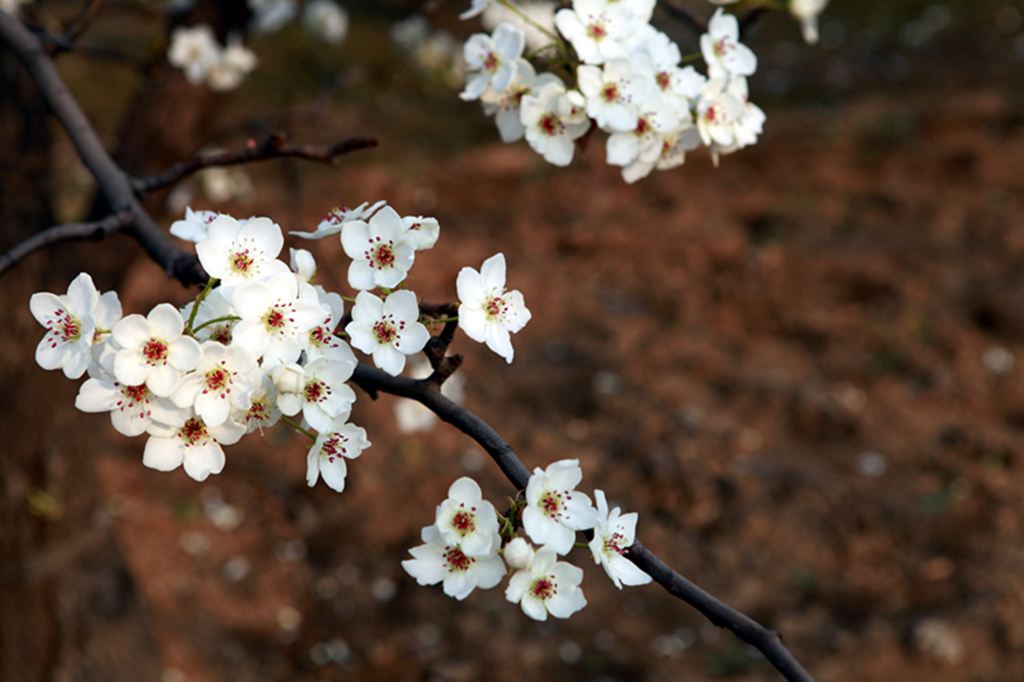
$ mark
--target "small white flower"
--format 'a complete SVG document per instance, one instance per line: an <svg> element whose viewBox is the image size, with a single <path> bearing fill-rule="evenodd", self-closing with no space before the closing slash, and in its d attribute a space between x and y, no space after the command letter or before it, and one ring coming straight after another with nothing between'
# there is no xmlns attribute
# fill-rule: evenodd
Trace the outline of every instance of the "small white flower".
<svg viewBox="0 0 1024 682"><path fill-rule="evenodd" d="M506 143L518 141L524 136L525 130L520 114L521 101L524 96L533 90L537 81L537 77L534 67L523 58L517 61L515 74L510 84L504 91L500 93L490 90L481 97L485 114L494 116L501 140Z"/></svg>
<svg viewBox="0 0 1024 682"><path fill-rule="evenodd" d="M460 95L463 100L469 101L479 99L489 89L499 92L504 91L511 83L515 75L517 62L522 56L525 43L525 34L511 23L501 23L489 37L485 34L475 34L469 38L464 47L464 57L468 70L466 87Z"/></svg>
<svg viewBox="0 0 1024 682"><path fill-rule="evenodd" d="M193 328L196 338L201 341L215 341L226 346L231 344L233 336L233 329L238 319L222 319L226 318L237 318L237 314L230 302L219 286L210 291L199 305L193 324ZM184 319L190 317L194 301L183 307L180 311Z"/></svg>
<svg viewBox="0 0 1024 682"><path fill-rule="evenodd" d="M327 431L320 433L307 455L307 485L313 487L321 475L329 487L340 493L344 491L347 472L347 465L344 459L354 459L359 457L363 451L371 446L364 429L348 423L338 427L333 427Z"/></svg>
<svg viewBox="0 0 1024 682"><path fill-rule="evenodd" d="M635 540L636 525L638 518L638 513L621 514L620 508L616 507L610 511L603 490L595 490L595 497L597 504L597 523L594 529L594 536L589 544L595 563L602 566L609 577L620 590L623 584L630 586L647 584L651 582L651 576L641 570L625 556L627 550Z"/></svg>
<svg viewBox="0 0 1024 682"><path fill-rule="evenodd" d="M209 475L221 473L225 464L225 457L221 444L229 445L237 442L245 432L245 427L229 421L217 427L209 427L197 416L192 416L178 428L153 424L150 428L150 437L146 444L143 457L143 465L159 471L171 471L182 465L189 476L198 481L204 481Z"/></svg>
<svg viewBox="0 0 1024 682"><path fill-rule="evenodd" d="M402 218L403 224L406 230L406 236L413 245L416 251L430 250L435 245L439 237L440 231L439 223L434 217L412 216L407 216Z"/></svg>
<svg viewBox="0 0 1024 682"><path fill-rule="evenodd" d="M365 202L353 208L334 208L325 215L314 232L289 231L289 235L307 239L321 239L341 232L344 223L357 220L367 220L382 207L386 205L385 201L381 200L372 204Z"/></svg>
<svg viewBox="0 0 1024 682"><path fill-rule="evenodd" d="M505 565L497 553L486 556L469 557L457 544L446 544L434 525L423 528L421 535L424 544L412 548L408 551L414 558L402 562L402 568L422 586L443 583L444 594L462 601L476 588L489 589L497 585L506 573Z"/></svg>
<svg viewBox="0 0 1024 682"><path fill-rule="evenodd" d="M317 302L321 311L321 320L309 331L307 345L305 349L307 363L321 358L346 363L357 364L351 349L346 342L334 334L344 315L344 303L339 294L324 292L320 287L301 286L300 298Z"/></svg>
<svg viewBox="0 0 1024 682"><path fill-rule="evenodd" d="M184 219L176 221L170 226L170 233L174 236L184 240L197 243L203 241L207 238L209 226L220 214L214 211L205 210L193 211L190 207L186 207Z"/></svg>
<svg viewBox="0 0 1024 682"><path fill-rule="evenodd" d="M332 0L313 0L306 5L303 14L303 23L312 34L323 41L336 45L340 44L345 38L348 32L349 24L349 19L345 10Z"/></svg>
<svg viewBox="0 0 1024 682"><path fill-rule="evenodd" d="M745 45L739 41L739 23L735 15L727 14L720 7L712 17L708 26L708 32L701 36L701 50L708 67L711 78L727 77L731 75L744 76L753 75L757 67L757 56Z"/></svg>
<svg viewBox="0 0 1024 682"><path fill-rule="evenodd" d="M116 324L112 332L113 339L120 348L114 357L113 373L118 382L127 386L136 386L144 383L156 396L169 397L177 387L182 374L195 368L201 357L200 345L194 338L183 335L184 321L178 310L168 303L162 303L153 308L146 317L137 314L129 315Z"/></svg>
<svg viewBox="0 0 1024 682"><path fill-rule="evenodd" d="M344 251L352 260L348 272L348 284L356 289L363 290L379 287L393 288L404 280L414 261L415 245L401 218L393 208L385 205L367 222L361 220L347 221L342 225L341 240Z"/></svg>
<svg viewBox="0 0 1024 682"><path fill-rule="evenodd" d="M202 266L210 276L219 279L225 295L230 296L236 287L245 282L262 280L282 272L288 272L287 264L277 259L283 246L283 237L280 227L268 218L253 218L241 223L229 215L220 215L210 223L207 238L196 245L196 252Z"/></svg>
<svg viewBox="0 0 1024 682"><path fill-rule="evenodd" d="M291 270L294 272L300 285L310 283L316 275L317 269L317 265L314 257L311 252L305 249L301 249L289 248Z"/></svg>
<svg viewBox="0 0 1024 682"><path fill-rule="evenodd" d="M449 487L448 498L438 505L436 512L435 523L444 541L450 545L458 545L467 556L492 556L500 546L500 540L496 510L490 502L483 499L480 487L474 480L468 477L461 477Z"/></svg>
<svg viewBox="0 0 1024 682"><path fill-rule="evenodd" d="M804 39L809 44L815 44L818 40L818 18L828 4L828 0L790 0L789 5L790 13L800 21Z"/></svg>
<svg viewBox="0 0 1024 682"><path fill-rule="evenodd" d="M310 363L303 368L301 385L295 386L293 381L296 365L288 365L275 369L273 379L279 391L278 406L284 415L293 416L301 410L305 419L313 429L321 433L328 431L334 424L347 418L356 399L354 391L345 383L352 375L356 362L354 357L345 362L322 359ZM286 380L284 374L290 372Z"/></svg>
<svg viewBox="0 0 1024 682"><path fill-rule="evenodd" d="M277 389L269 375L261 373L259 381L250 395L249 403L246 409L233 411L231 418L234 422L244 425L247 433L258 431L274 426L280 419L281 413L277 406L278 393Z"/></svg>
<svg viewBox="0 0 1024 682"><path fill-rule="evenodd" d="M591 125L583 115L582 120L577 116L578 105L569 98L563 82L555 76L546 74L547 77L538 77L534 90L522 97L520 112L520 120L525 129L525 137L532 148L551 164L558 166L567 166L572 160L575 149L574 141L584 135Z"/></svg>
<svg viewBox="0 0 1024 682"><path fill-rule="evenodd" d="M121 316L121 306L115 292L108 292L100 296L89 274L81 273L69 284L67 293L61 297L49 292L38 292L32 295L29 308L33 316L47 331L37 346L35 356L36 362L43 368L49 370L61 368L68 379L78 379L86 372L92 360L93 346L99 335L108 333Z"/></svg>
<svg viewBox="0 0 1024 682"><path fill-rule="evenodd" d="M520 537L515 537L506 544L502 550L502 555L507 565L514 569L524 569L532 562L535 555L535 550L526 540Z"/></svg>
<svg viewBox="0 0 1024 682"><path fill-rule="evenodd" d="M205 24L189 27L177 27L172 33L167 59L171 65L184 70L186 79L193 84L198 84L205 80L210 70L219 61L221 50L211 27Z"/></svg>
<svg viewBox="0 0 1024 682"><path fill-rule="evenodd" d="M729 81L723 78L714 78L709 81L698 102L696 116L697 126L704 144L709 146L716 145L723 148L731 148L737 145L736 129L744 112L744 103L729 90Z"/></svg>
<svg viewBox="0 0 1024 682"><path fill-rule="evenodd" d="M284 272L274 276L264 282L248 282L239 286L235 291L232 299L237 313L241 319L233 330L233 342L247 348L256 355L263 358L264 369L268 370L280 364L296 362L306 345L310 330L322 319L322 310L317 303L298 297L298 286L294 276L286 267Z"/></svg>
<svg viewBox="0 0 1024 682"><path fill-rule="evenodd" d="M557 618L567 618L585 607L587 603L580 586L583 578L583 571L577 567L565 562L557 561L557 555L552 547L541 547L529 561L527 566L513 574L509 581L505 594L507 600L513 603L519 603L524 613L535 620L546 621L549 614Z"/></svg>
<svg viewBox="0 0 1024 682"><path fill-rule="evenodd" d="M297 12L295 0L248 0L248 4L254 15L252 21L254 30L261 33L273 33L280 29L294 18Z"/></svg>
<svg viewBox="0 0 1024 682"><path fill-rule="evenodd" d="M625 58L607 61L602 68L596 66L582 65L576 70L580 90L586 98L586 108L588 115L592 117L603 130L616 132L631 131L637 126L638 108L645 96L639 75L634 72L631 62Z"/></svg>
<svg viewBox="0 0 1024 682"><path fill-rule="evenodd" d="M627 57L626 42L642 22L627 8L618 4L610 4L605 0L574 0L572 9L562 9L556 13L555 22L560 33L570 42L582 61L587 64L599 65L610 59Z"/></svg>
<svg viewBox="0 0 1024 682"><path fill-rule="evenodd" d="M115 430L126 436L133 437L143 434L155 423L181 427L188 413L176 408L168 400L157 397L143 384L132 386L126 386L119 383L111 376L101 372L100 376L90 378L81 385L74 406L81 411L93 413L110 412L111 423Z"/></svg>
<svg viewBox="0 0 1024 682"><path fill-rule="evenodd" d="M526 50L539 50L552 44L551 36L556 30L554 18L557 7L553 0L516 0L514 10L505 5L492 3L486 9L480 19L481 23L486 29L491 30L502 23L510 23L524 31Z"/></svg>
<svg viewBox="0 0 1024 682"><path fill-rule="evenodd" d="M211 67L207 75L207 82L210 88L219 92L229 91L238 87L249 73L254 70L257 64L257 58L254 52L244 46L238 36L231 36L226 46L220 53L220 58Z"/></svg>
<svg viewBox="0 0 1024 682"><path fill-rule="evenodd" d="M194 408L195 412L208 426L215 427L227 421L233 409L247 409L249 402L249 397L256 379L253 373L257 368L256 357L247 349L239 345L225 346L212 340L202 343L202 356L194 371L185 376L171 397L172 402L180 408Z"/></svg>
<svg viewBox="0 0 1024 682"><path fill-rule="evenodd" d="M544 470L536 468L528 483L526 491L526 506L523 512L523 526L530 539L540 545L547 545L560 554L569 553L575 541L576 532L593 528L596 522L596 511L587 495L575 489L582 479L582 472L578 459L555 461Z"/></svg>
<svg viewBox="0 0 1024 682"><path fill-rule="evenodd" d="M458 312L459 326L472 340L484 343L493 351L511 363L514 355L510 334L519 332L531 319L531 313L525 306L522 294L518 290L506 291L506 267L504 255L500 252L484 261L479 272L470 267L462 268L457 278L456 286L460 304Z"/></svg>
<svg viewBox="0 0 1024 682"><path fill-rule="evenodd" d="M423 349L430 337L426 327L418 322L419 310L415 294L407 290L392 292L385 301L366 291L359 292L352 310L352 320L344 330L349 336L352 346L373 357L376 366L395 376L401 373L405 365L406 356L415 354Z"/></svg>
<svg viewBox="0 0 1024 682"><path fill-rule="evenodd" d="M649 110L641 113L634 128L627 131L616 132L609 136L607 143L607 160L610 165L628 166L637 162L647 164L652 168L662 154L665 134L677 128L681 124L673 111L667 110Z"/></svg>

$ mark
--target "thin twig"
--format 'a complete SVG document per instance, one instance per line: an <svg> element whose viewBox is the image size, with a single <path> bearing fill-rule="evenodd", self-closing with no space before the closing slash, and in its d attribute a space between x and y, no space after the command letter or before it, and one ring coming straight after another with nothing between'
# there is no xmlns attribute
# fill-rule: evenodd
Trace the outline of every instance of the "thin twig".
<svg viewBox="0 0 1024 682"><path fill-rule="evenodd" d="M331 145L290 144L285 133L274 133L259 143L251 139L245 149L234 151L212 151L197 153L192 159L174 165L156 175L133 179L132 185L136 193L141 195L170 186L203 169L216 166L228 166L255 162L269 159L289 157L330 164L334 163L342 156L359 150L377 147L377 140L367 136L353 136Z"/></svg>
<svg viewBox="0 0 1024 682"><path fill-rule="evenodd" d="M93 222L63 224L48 228L23 241L0 256L0 276L12 269L28 256L41 249L56 243L75 240L96 240L101 239L132 224L134 218L132 212L122 211Z"/></svg>

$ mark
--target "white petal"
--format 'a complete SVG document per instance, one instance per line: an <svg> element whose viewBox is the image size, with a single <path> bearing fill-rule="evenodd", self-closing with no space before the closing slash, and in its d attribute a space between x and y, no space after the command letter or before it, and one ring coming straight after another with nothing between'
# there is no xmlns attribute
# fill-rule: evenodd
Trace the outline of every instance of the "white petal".
<svg viewBox="0 0 1024 682"><path fill-rule="evenodd" d="M175 436L167 438L152 436L148 440L144 449L143 460L144 466L160 471L172 471L182 464L184 449L179 439Z"/></svg>

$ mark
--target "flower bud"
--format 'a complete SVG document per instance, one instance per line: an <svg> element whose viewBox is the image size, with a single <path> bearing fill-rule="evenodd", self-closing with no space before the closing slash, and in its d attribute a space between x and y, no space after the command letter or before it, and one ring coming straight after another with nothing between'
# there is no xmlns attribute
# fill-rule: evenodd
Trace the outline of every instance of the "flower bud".
<svg viewBox="0 0 1024 682"><path fill-rule="evenodd" d="M530 562L534 554L534 549L522 538L518 537L511 540L503 549L503 555L506 563L511 567L517 569L524 569Z"/></svg>
<svg viewBox="0 0 1024 682"><path fill-rule="evenodd" d="M279 391L283 393L298 393L302 391L305 381L305 373L301 366L292 363L278 367L272 372L272 380Z"/></svg>

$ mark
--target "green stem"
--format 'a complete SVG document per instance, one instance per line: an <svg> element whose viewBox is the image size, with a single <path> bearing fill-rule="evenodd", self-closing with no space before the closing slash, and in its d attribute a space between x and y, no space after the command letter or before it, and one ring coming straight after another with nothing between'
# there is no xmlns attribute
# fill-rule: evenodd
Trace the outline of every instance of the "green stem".
<svg viewBox="0 0 1024 682"><path fill-rule="evenodd" d="M193 325L200 305L216 284L218 280L216 278L210 277L204 288L194 302L187 322L185 328L184 332L189 335L194 335Z"/></svg>
<svg viewBox="0 0 1024 682"><path fill-rule="evenodd" d="M558 35L539 23L531 17L523 12L509 0L498 0L499 4L504 6L514 13L523 21L561 45L562 41Z"/></svg>
<svg viewBox="0 0 1024 682"><path fill-rule="evenodd" d="M458 316L447 317L441 318L434 318L423 316L419 319L421 323L432 325L435 324L445 324L449 322L454 322L458 320Z"/></svg>
<svg viewBox="0 0 1024 682"><path fill-rule="evenodd" d="M282 415L281 419L297 431L305 435L313 441L316 441L317 437L312 431L304 428L297 422L288 416Z"/></svg>
<svg viewBox="0 0 1024 682"><path fill-rule="evenodd" d="M685 64L701 60L703 56L701 52L698 52L689 54L683 56L680 61L680 64Z"/></svg>
<svg viewBox="0 0 1024 682"><path fill-rule="evenodd" d="M356 299L355 297L349 296L341 295L342 300L351 303L355 303Z"/></svg>
<svg viewBox="0 0 1024 682"><path fill-rule="evenodd" d="M236 321L242 319L238 316L230 315L214 318L203 323L197 326L193 329L193 333L197 333L204 328L219 322Z"/></svg>

